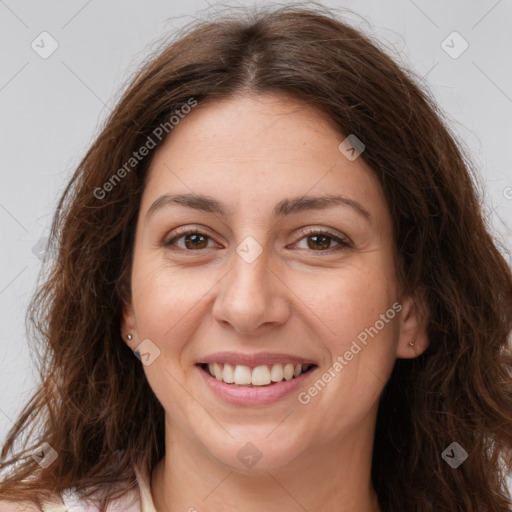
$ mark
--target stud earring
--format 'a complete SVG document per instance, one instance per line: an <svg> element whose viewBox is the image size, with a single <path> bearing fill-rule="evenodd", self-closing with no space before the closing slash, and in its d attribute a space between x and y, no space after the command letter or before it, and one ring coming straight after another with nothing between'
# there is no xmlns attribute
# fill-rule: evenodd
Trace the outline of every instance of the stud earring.
<svg viewBox="0 0 512 512"><path fill-rule="evenodd" d="M131 334L128 334L127 337L128 341L131 341L133 337Z"/></svg>
<svg viewBox="0 0 512 512"><path fill-rule="evenodd" d="M414 347L415 343L414 341L410 341L409 344L410 347Z"/></svg>

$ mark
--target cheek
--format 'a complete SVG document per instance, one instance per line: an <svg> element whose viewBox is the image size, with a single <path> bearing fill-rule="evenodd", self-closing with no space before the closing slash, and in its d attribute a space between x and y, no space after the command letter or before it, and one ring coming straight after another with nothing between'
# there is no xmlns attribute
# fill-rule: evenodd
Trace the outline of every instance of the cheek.
<svg viewBox="0 0 512 512"><path fill-rule="evenodd" d="M150 365L143 367L149 384L166 410L173 410L176 404L186 400L186 394L179 383L184 381L187 369L182 360L188 334L187 330L191 328L191 320L199 301L206 291L191 285L190 277L187 273L172 270L163 262L147 257L137 258L133 262L132 283L132 291L137 333L140 340L149 339L157 348L158 355Z"/></svg>
<svg viewBox="0 0 512 512"><path fill-rule="evenodd" d="M195 278L187 271L171 268L164 262L141 258L134 260L132 279L132 290L134 307L136 314L137 327L141 336L153 337L157 340L168 341L172 332L180 329L182 320L190 314L212 286L213 282L211 276L205 275L201 278Z"/></svg>
<svg viewBox="0 0 512 512"><path fill-rule="evenodd" d="M386 280L368 280L359 275L357 279L348 278L339 280L339 284L326 294L318 294L315 313L329 326L329 330L325 330L321 341L327 356L330 360L318 373L316 378L300 397L300 403L310 403L307 407L329 412L323 416L323 431L330 433L344 431L358 425L371 411L375 412L379 398L392 370L394 364L398 334L398 315L400 307L392 291L393 287L387 285Z"/></svg>
<svg viewBox="0 0 512 512"><path fill-rule="evenodd" d="M391 308L396 299L396 288L393 281L388 279L389 273L382 271L383 265L375 265L373 270L369 265L355 265L322 275L317 276L313 279L296 278L296 282L292 285L297 294L321 322L322 330L326 336L326 340L332 339L334 344L329 343L335 349L338 343L342 344L355 337L366 328L373 326L386 311Z"/></svg>
<svg viewBox="0 0 512 512"><path fill-rule="evenodd" d="M326 281L319 280L307 290L301 289L305 296L314 297L307 305L320 321L316 321L322 330L321 338L323 347L328 353L332 365L337 364L333 371L335 375L331 389L337 389L340 395L372 400L381 390L388 378L394 363L399 330L398 315L401 308L398 302L394 282L387 277L391 274L382 271L383 265L374 265L373 270L368 266L356 268L344 269ZM330 379L326 374L325 379Z"/></svg>

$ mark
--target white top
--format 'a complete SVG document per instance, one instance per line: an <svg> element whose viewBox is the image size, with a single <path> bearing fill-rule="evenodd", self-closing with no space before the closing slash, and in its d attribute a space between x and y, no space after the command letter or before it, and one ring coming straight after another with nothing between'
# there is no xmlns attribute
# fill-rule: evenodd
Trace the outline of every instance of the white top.
<svg viewBox="0 0 512 512"><path fill-rule="evenodd" d="M138 490L132 490L120 498L111 502L107 508L107 512L156 512L152 498L150 488L150 481L149 476L144 474L135 466L135 471L137 476ZM43 504L43 512L99 512L99 507L80 500L73 488L64 490L61 494L61 502L47 502Z"/></svg>

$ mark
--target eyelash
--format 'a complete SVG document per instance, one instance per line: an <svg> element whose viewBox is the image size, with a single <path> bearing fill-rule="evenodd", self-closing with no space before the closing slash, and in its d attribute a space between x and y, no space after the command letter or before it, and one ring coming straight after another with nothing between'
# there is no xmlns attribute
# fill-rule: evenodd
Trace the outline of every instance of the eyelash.
<svg viewBox="0 0 512 512"><path fill-rule="evenodd" d="M330 231L320 228L311 228L309 229L305 229L301 231L301 237L298 242L309 236L316 235L322 235L326 236L332 240L336 241L340 246L326 250L311 250L310 252L329 254L352 247L352 245L345 240L338 237ZM198 229L188 228L180 228L173 234L174 236L163 241L162 245L166 247L187 252L199 252L207 249L206 248L194 250L183 248L172 247L174 242L187 235L192 234L196 234L201 235L211 240L213 239L206 233Z"/></svg>

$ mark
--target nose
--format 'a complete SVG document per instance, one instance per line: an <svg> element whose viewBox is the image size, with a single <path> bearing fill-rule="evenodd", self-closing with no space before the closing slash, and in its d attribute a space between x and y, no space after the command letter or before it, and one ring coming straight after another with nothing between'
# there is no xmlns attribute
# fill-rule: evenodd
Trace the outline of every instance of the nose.
<svg viewBox="0 0 512 512"><path fill-rule="evenodd" d="M246 334L257 333L263 328L275 327L285 323L290 313L290 303L289 290L283 282L277 276L277 271L272 270L269 265L270 256L264 251L259 257L250 263L246 261L234 251L231 270L220 282L220 287L214 303L212 313L215 320L222 324L228 324L239 333Z"/></svg>

